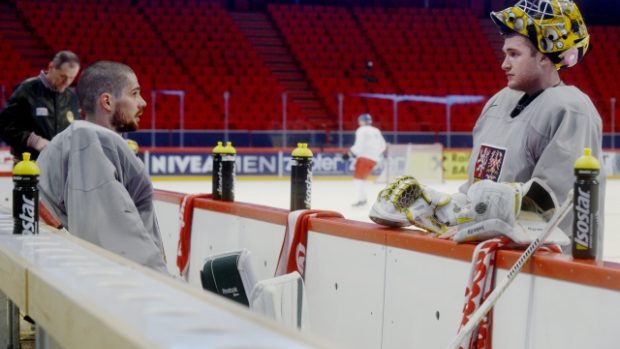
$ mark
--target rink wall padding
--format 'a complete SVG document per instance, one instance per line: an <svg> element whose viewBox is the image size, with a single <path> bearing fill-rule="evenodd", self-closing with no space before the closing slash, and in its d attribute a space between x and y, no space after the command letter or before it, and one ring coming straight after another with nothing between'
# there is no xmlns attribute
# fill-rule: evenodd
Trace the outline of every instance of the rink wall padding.
<svg viewBox="0 0 620 349"><path fill-rule="evenodd" d="M45 333L41 337L37 334L37 347L47 348L47 338L57 343L48 347L71 349L99 349L118 348L129 349L204 348L207 343L213 343L215 335L218 347L237 348L266 347L298 348L333 348L297 332L290 331L250 312L246 308L135 263L76 237L43 225L38 236L12 235L10 209L0 206L0 291L18 306L23 314L28 314ZM0 335L6 335L5 328L0 328Z"/></svg>
<svg viewBox="0 0 620 349"><path fill-rule="evenodd" d="M340 218L310 218L306 256L306 285L310 314L311 334L345 348L444 348L455 334L460 320L473 245L459 245L451 241L434 238L412 230L386 228L370 223L358 222ZM620 309L620 265L608 262L601 263L573 261L571 257L539 251L526 266L497 304L493 314L493 347L498 348L616 348L620 338L617 326ZM192 231L189 282L200 288L199 271L208 255L243 248L250 250L259 280L273 277L284 233L288 211L259 205L199 199L196 204ZM178 205L184 194L156 191L156 208L160 222L178 219ZM498 254L498 278L503 278L523 251L502 250ZM163 232L167 238L174 237L174 232Z"/></svg>

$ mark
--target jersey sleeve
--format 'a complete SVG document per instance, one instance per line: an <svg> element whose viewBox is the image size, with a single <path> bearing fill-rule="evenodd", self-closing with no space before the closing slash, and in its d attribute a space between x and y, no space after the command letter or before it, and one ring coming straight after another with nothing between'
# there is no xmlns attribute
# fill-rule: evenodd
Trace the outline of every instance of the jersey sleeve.
<svg viewBox="0 0 620 349"><path fill-rule="evenodd" d="M12 147L19 148L25 148L26 146L27 140L32 130L28 129L26 122L27 117L32 119L30 107L26 98L17 96L12 96L7 102L5 108L0 113L0 137L8 144Z"/></svg>
<svg viewBox="0 0 620 349"><path fill-rule="evenodd" d="M597 112L592 107L592 110L582 110L566 109L552 117L545 128L534 128L533 132L543 132L542 137L532 137L535 141L528 143L528 151L531 152L530 157L536 163L531 177L542 179L551 189L557 197L559 202L563 202L574 183L574 164L576 159L583 154L583 150L586 146L591 148L594 156L601 159L602 155L602 124Z"/></svg>

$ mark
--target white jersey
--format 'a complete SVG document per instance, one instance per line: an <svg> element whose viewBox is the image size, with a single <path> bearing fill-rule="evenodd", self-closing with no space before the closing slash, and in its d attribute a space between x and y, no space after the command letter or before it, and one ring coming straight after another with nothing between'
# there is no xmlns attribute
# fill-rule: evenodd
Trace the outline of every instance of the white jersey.
<svg viewBox="0 0 620 349"><path fill-rule="evenodd" d="M386 148L386 143L379 129L370 125L365 125L358 128L355 133L355 141L350 151L357 157L364 157L377 162L381 159L382 155Z"/></svg>
<svg viewBox="0 0 620 349"><path fill-rule="evenodd" d="M560 85L545 90L528 105L514 118L509 115L525 93L506 88L500 91L487 102L473 130L473 147L468 169L468 182L460 188L463 193L475 180L486 179L502 182L525 182L535 177L544 181L553 192L560 204L564 201L575 180L574 173L574 163L583 153L584 147L590 147L593 155L602 162L602 121L589 97L573 86ZM604 214L605 173L601 173L599 180L601 184L599 197L600 217ZM560 226L565 232L570 233L572 219L566 219Z"/></svg>
<svg viewBox="0 0 620 349"><path fill-rule="evenodd" d="M161 237L153 206L153 187L142 162L131 150L125 140L113 131L90 122L78 120L73 122L69 127L55 137L44 149L36 161L41 171L39 186L42 201L72 234L148 267L167 273Z"/></svg>

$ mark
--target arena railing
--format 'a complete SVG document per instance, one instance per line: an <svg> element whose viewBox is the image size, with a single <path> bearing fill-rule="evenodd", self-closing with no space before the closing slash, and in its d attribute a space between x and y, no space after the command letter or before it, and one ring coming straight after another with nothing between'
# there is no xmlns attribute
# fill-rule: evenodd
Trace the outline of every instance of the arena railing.
<svg viewBox="0 0 620 349"><path fill-rule="evenodd" d="M477 115L468 110L455 114L454 106L472 105L475 110L481 109L488 96L451 94L442 96L409 94L365 93L352 93L336 92L329 98L327 112L334 114L330 125L313 126L312 121L305 121L303 127L299 128L299 109L294 113L290 113L290 107L296 103L291 92L283 92L277 96L271 96L271 107L279 99L279 115L260 116L264 123L271 123L273 127L252 129L252 124L244 125L242 121L255 118L255 115L247 115L233 108L239 103L239 94L225 91L219 96L212 96L221 109L221 113L207 110L196 116L197 111L186 112L188 102L186 92L182 90L160 89L152 90L150 107L151 113L150 128L128 136L145 146L181 146L212 146L217 141L231 141L238 146L271 147L289 147L302 140L318 147L328 146L349 147L353 141L353 134L357 126L356 119L359 113L370 112L375 119L375 125L381 129L389 142L396 144L403 143L442 143L445 148L471 147L471 130ZM165 102L158 99L161 95L178 97L173 106L177 111L164 117L173 117L178 119L178 129L160 125L157 107ZM617 142L616 124L615 120L616 98L610 97L610 117L603 116L603 120L610 120L609 131L604 134L604 148L615 149ZM196 129L188 126L188 118L204 117L216 122L222 128L212 129ZM406 105L422 108L413 114ZM416 115L424 113L424 119L416 120ZM266 98L256 94L255 98ZM247 99L250 95L242 94Z"/></svg>

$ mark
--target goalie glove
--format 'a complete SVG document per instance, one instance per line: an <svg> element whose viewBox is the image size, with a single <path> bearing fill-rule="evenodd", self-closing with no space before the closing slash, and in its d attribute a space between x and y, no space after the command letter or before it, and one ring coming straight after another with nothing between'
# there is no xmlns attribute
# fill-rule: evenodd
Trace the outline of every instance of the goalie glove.
<svg viewBox="0 0 620 349"><path fill-rule="evenodd" d="M379 193L378 197L371 210L369 215L371 219L378 224L395 227L401 227L413 225L436 234L450 236L460 229L477 225L472 228L476 233L488 233L497 235L497 231L505 232L515 224L515 218L520 212L522 193L522 186L518 184L497 183L489 180L480 181L472 185L466 195L461 193L451 195L437 191L420 184L413 176L402 176L397 178ZM448 228L458 226L457 230Z"/></svg>
<svg viewBox="0 0 620 349"><path fill-rule="evenodd" d="M379 224L394 227L403 227L413 225L428 231L438 234L443 234L448 230L448 226L435 215L436 210L448 205L452 200L451 196L434 190L422 185L412 176L400 176L393 181L384 189L379 193L377 199L373 205L369 214L370 219Z"/></svg>

